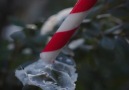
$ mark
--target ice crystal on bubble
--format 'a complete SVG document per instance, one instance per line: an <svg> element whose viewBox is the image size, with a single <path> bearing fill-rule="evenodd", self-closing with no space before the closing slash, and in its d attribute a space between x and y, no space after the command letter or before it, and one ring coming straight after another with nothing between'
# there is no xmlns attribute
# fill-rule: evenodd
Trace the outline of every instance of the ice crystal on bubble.
<svg viewBox="0 0 129 90"><path fill-rule="evenodd" d="M77 75L75 67L76 66L74 60L71 58L64 56L59 56L59 58L58 56L53 64L46 64L46 63L42 61L44 60L39 60L29 65L24 68L23 69L21 65L21 69L17 69L15 73L16 77L22 82L24 86L27 85L32 85L37 86L44 90L74 90L75 88L75 83L77 79Z"/></svg>

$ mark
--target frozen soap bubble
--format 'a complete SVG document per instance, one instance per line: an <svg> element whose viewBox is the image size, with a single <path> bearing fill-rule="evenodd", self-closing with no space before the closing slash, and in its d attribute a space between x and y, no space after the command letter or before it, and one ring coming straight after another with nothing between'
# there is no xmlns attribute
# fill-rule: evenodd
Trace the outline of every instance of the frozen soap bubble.
<svg viewBox="0 0 129 90"><path fill-rule="evenodd" d="M27 85L33 85L39 87L44 90L75 90L75 83L77 80L77 75L75 67L76 66L74 61L73 59L66 56L59 55L61 56L58 56L53 64L47 64L42 60L38 60L38 61L33 63L29 65L24 68L20 67L22 69L17 69L15 73L16 77L22 82L24 86Z"/></svg>

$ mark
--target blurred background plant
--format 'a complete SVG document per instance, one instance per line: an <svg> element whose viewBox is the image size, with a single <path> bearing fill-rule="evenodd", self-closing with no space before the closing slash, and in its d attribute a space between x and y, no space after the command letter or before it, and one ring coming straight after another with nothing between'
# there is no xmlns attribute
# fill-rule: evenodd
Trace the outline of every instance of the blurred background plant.
<svg viewBox="0 0 129 90"><path fill-rule="evenodd" d="M66 47L61 52L68 56L72 56L75 60L77 64L77 71L79 74L76 90L129 90L129 34L129 17L128 19L129 13L129 0L98 0L98 2L94 8L87 13L87 17L82 23L80 28L75 34ZM45 45L57 29L68 14L71 8L77 0L51 0L53 1L47 0L0 0L0 32L1 36L0 45L0 90L22 90L22 85L15 77L14 72L17 67L23 63L28 64L33 61L38 60L40 52ZM31 86L26 90L39 90L35 87ZM62 11L60 10L65 9Z"/></svg>

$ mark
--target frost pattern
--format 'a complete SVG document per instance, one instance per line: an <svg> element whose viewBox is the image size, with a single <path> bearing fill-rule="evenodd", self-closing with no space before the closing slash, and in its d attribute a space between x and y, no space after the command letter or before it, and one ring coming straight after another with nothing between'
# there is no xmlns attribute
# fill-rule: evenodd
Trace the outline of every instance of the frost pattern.
<svg viewBox="0 0 129 90"><path fill-rule="evenodd" d="M32 85L37 86L44 90L75 90L75 83L77 80L77 75L75 67L76 66L74 60L70 59L72 58L64 57L58 57L53 64L47 64L42 60L38 60L38 61L31 64L27 66L23 69L22 66L20 70L18 69L16 70L15 75L23 84L24 85Z"/></svg>

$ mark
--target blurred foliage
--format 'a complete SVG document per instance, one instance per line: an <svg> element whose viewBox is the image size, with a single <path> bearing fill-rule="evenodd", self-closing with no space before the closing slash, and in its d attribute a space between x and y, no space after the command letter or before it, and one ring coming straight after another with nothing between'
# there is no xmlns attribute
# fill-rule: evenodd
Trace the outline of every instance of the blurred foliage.
<svg viewBox="0 0 129 90"><path fill-rule="evenodd" d="M77 64L77 71L79 74L76 90L129 90L129 34L129 17L128 19L129 13L129 0L99 0L97 4L92 10L87 13L87 17L86 18L82 23L80 28L78 31L70 41L69 43L80 38L82 38L86 41L81 45L72 51L75 55L74 58ZM39 21L34 23L37 27L38 28L34 29L24 28L23 32L18 32L14 33L11 37L15 40L13 42L5 41L7 40L2 40L0 46L0 90L22 90L22 84L16 79L14 75L14 71L19 65L23 63L28 62L28 63L38 59L39 58L39 54L42 49L45 45L50 36L54 33L53 31L48 34L44 35L40 35L40 29L42 24L43 23ZM64 1L60 0L56 0L60 2L60 5L55 2L51 1L48 10L51 11L51 14L56 12L62 9L67 7L72 6L75 1L75 0L69 0ZM38 89L30 88L26 90L36 90ZM54 29L54 32L59 26L58 24ZM91 47L93 48L88 48Z"/></svg>

